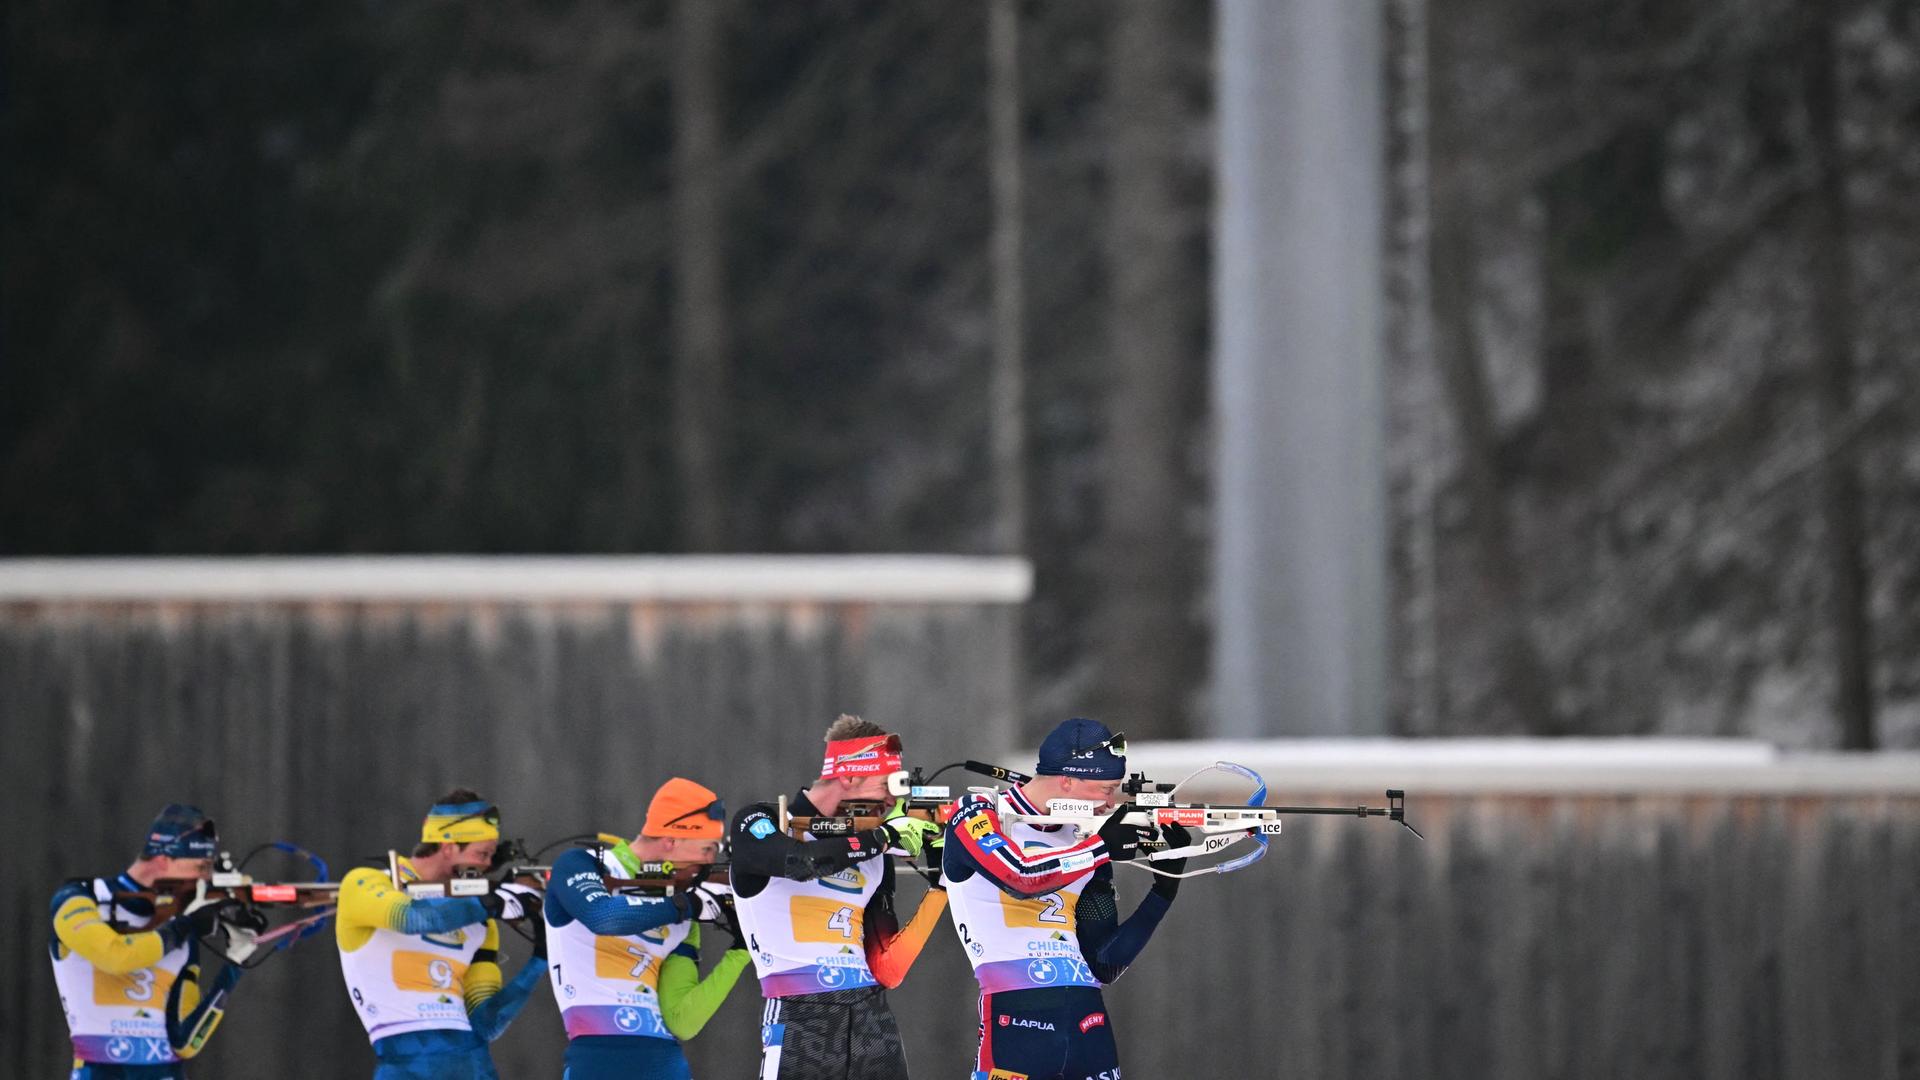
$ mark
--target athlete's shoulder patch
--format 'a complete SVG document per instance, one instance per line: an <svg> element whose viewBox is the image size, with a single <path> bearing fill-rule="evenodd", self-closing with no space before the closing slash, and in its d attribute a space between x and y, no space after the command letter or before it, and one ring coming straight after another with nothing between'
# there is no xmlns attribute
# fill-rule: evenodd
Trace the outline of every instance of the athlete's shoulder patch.
<svg viewBox="0 0 1920 1080"><path fill-rule="evenodd" d="M976 840L983 838L993 831L993 821L983 814L969 820L967 826L968 834Z"/></svg>
<svg viewBox="0 0 1920 1080"><path fill-rule="evenodd" d="M748 833L758 839L765 839L776 832L777 828L773 821L764 815L759 815L747 828Z"/></svg>

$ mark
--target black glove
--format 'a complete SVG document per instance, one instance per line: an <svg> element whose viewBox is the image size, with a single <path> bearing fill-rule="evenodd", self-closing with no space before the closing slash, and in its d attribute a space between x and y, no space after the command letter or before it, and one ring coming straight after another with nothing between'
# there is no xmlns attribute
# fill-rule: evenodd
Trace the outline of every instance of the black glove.
<svg viewBox="0 0 1920 1080"><path fill-rule="evenodd" d="M1173 849L1184 847L1191 843L1191 837L1184 827L1170 823L1160 827L1162 839L1166 841L1167 847ZM1156 874L1151 889L1169 902L1176 897L1180 884L1180 878ZM1153 867L1175 874L1183 872L1187 863L1185 858L1154 861Z"/></svg>
<svg viewBox="0 0 1920 1080"><path fill-rule="evenodd" d="M1097 835L1107 848L1110 858L1116 862L1130 861L1138 856L1141 844L1147 833L1147 828L1125 822L1120 814L1116 813L1102 826Z"/></svg>
<svg viewBox="0 0 1920 1080"><path fill-rule="evenodd" d="M731 896L721 898L721 917L715 924L732 938L732 944L727 947L742 949L746 948L746 935L740 924L735 903Z"/></svg>
<svg viewBox="0 0 1920 1080"><path fill-rule="evenodd" d="M227 900L206 905L169 920L164 929L168 936L174 940L169 944L181 944L194 939L209 936L218 928L223 911L238 905L236 901Z"/></svg>
<svg viewBox="0 0 1920 1080"><path fill-rule="evenodd" d="M506 898L496 892L491 891L476 897L489 918L498 919L504 912L506 904Z"/></svg>
<svg viewBox="0 0 1920 1080"><path fill-rule="evenodd" d="M547 959L548 951L547 934L544 919L537 912L530 915L527 921L531 928L533 943L532 956L542 960Z"/></svg>

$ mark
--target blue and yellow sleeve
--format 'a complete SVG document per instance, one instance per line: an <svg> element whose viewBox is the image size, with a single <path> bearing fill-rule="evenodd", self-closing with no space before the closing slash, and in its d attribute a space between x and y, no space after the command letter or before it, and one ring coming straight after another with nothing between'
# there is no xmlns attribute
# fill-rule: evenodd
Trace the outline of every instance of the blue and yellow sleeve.
<svg viewBox="0 0 1920 1080"><path fill-rule="evenodd" d="M396 886L384 871L365 866L348 873L341 885L334 921L337 942L342 951L353 951L363 946L379 928L410 935L442 933L488 921L487 910L473 897L412 899Z"/></svg>
<svg viewBox="0 0 1920 1080"><path fill-rule="evenodd" d="M100 970L110 974L124 974L154 966L169 951L180 943L177 929L170 923L155 930L136 933L124 933L110 926L90 893L76 886L68 886L55 895L52 906L55 959L70 953L77 954Z"/></svg>

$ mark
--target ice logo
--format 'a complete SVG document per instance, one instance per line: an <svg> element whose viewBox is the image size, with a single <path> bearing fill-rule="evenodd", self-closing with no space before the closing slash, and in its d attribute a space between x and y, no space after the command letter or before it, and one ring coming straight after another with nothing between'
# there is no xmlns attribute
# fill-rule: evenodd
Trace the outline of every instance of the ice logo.
<svg viewBox="0 0 1920 1080"><path fill-rule="evenodd" d="M617 1010L614 1016L615 1025L624 1031L635 1031L641 1026L641 1019L638 1010L628 1007L624 1007Z"/></svg>
<svg viewBox="0 0 1920 1080"><path fill-rule="evenodd" d="M109 1041L106 1047L106 1052L109 1057L116 1061L128 1060L134 1052L134 1047L130 1040L120 1036Z"/></svg>
<svg viewBox="0 0 1920 1080"><path fill-rule="evenodd" d="M832 988L840 986L845 980L847 973L845 969L836 967L822 967L817 970L817 979L821 986Z"/></svg>
<svg viewBox="0 0 1920 1080"><path fill-rule="evenodd" d="M1035 983L1043 985L1050 984L1056 980L1056 971L1055 964L1050 960L1042 958L1031 961L1028 966L1028 975Z"/></svg>

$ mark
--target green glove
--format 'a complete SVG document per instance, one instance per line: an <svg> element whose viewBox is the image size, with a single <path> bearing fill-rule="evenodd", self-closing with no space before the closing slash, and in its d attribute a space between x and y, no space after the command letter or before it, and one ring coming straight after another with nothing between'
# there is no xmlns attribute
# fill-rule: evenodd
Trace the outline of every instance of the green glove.
<svg viewBox="0 0 1920 1080"><path fill-rule="evenodd" d="M937 823L908 815L905 810L905 799L899 799L891 809L882 824L894 835L896 845L910 855L917 856L928 846L939 846L942 842L942 828Z"/></svg>

